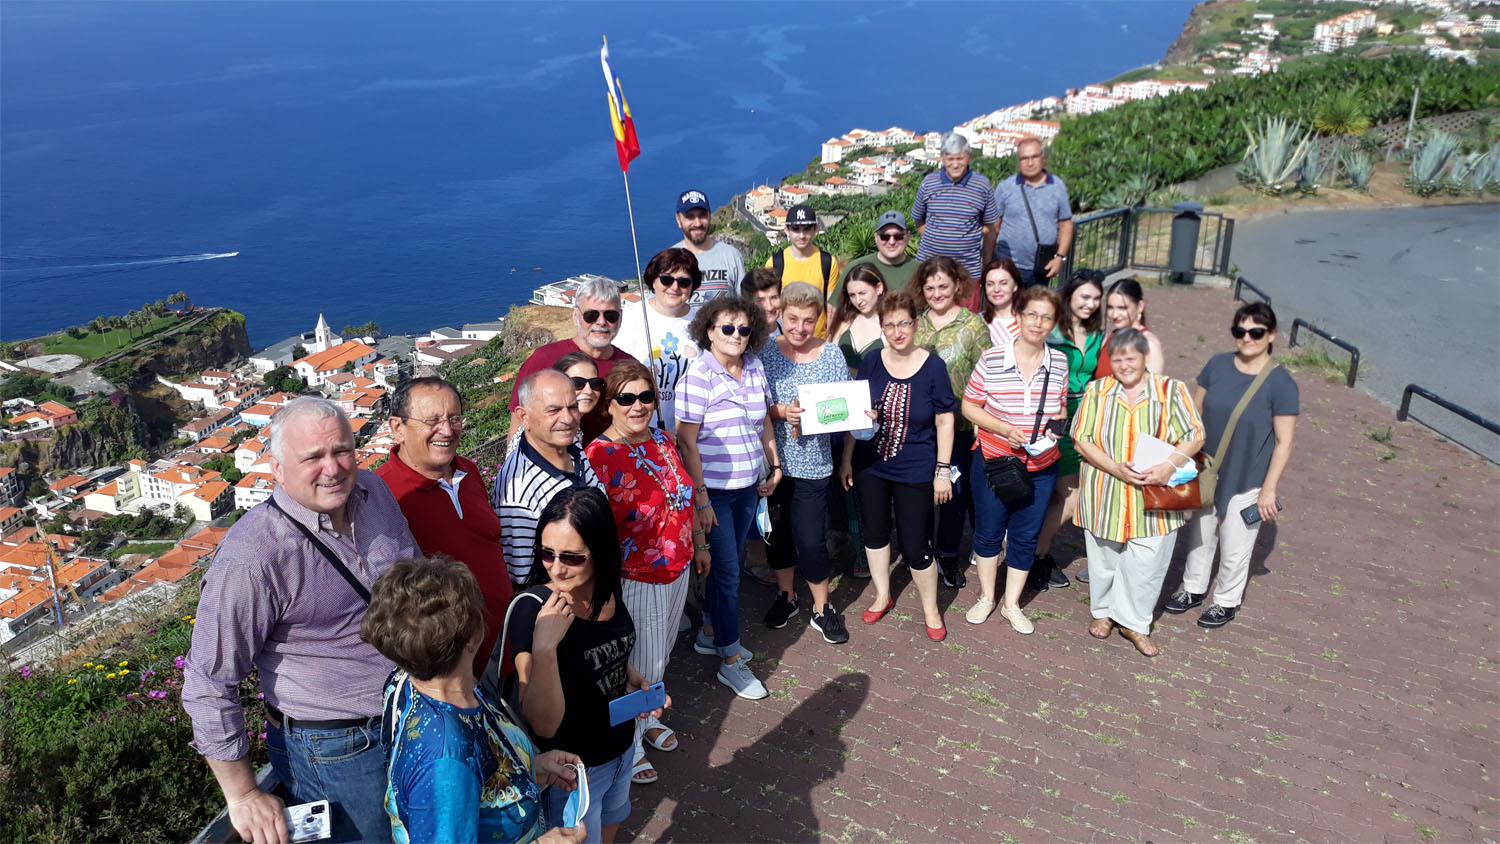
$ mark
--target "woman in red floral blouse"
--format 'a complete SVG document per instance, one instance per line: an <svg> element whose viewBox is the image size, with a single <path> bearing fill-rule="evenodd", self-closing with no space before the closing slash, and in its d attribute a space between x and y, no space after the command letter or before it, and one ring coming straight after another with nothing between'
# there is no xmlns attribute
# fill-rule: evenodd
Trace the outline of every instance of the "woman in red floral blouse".
<svg viewBox="0 0 1500 844"><path fill-rule="evenodd" d="M709 561L707 541L694 524L694 486L671 436L650 424L657 411L657 387L650 371L636 361L617 362L606 379L603 400L611 425L584 452L604 487L617 524L623 560L622 588L625 604L636 624L637 638L631 661L650 684L662 681L688 592L687 566L697 560L701 574L706 574ZM643 741L661 752L677 749L676 735L655 718L638 721L632 782L643 785L657 781L659 774L644 756Z"/></svg>

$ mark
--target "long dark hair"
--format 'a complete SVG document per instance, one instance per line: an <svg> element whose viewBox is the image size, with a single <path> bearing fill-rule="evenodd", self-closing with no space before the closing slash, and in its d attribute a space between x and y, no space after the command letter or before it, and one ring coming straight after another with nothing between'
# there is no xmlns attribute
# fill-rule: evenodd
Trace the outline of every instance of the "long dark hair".
<svg viewBox="0 0 1500 844"><path fill-rule="evenodd" d="M1089 333L1102 332L1103 318L1105 306L1104 289L1102 281L1103 274L1096 271L1082 270L1075 274L1072 280L1061 292L1061 309L1057 323L1060 333L1069 338L1075 325L1083 327ZM1073 312L1071 303L1074 293L1085 285L1092 285L1099 289L1101 300L1098 308L1087 319L1079 321Z"/></svg>
<svg viewBox="0 0 1500 844"><path fill-rule="evenodd" d="M533 552L534 563L525 583L525 587L544 586L550 581L550 574L540 562L542 535L545 528L554 521L566 521L582 538L592 557L594 570L590 620L597 620L600 610L612 596L618 607L623 601L621 586L622 557L614 518L604 492L592 487L566 487L555 494L542 511L538 521Z"/></svg>
<svg viewBox="0 0 1500 844"><path fill-rule="evenodd" d="M1019 270L1010 257L993 259L985 266L980 276L978 287L982 302L982 320L987 324L991 323L997 316L996 307L988 298L986 289L987 277L989 273L997 269L1001 270L1009 276L1016 289L1012 295L1012 313L1015 313L1014 305L1016 296L1025 285Z"/></svg>
<svg viewBox="0 0 1500 844"><path fill-rule="evenodd" d="M827 323L831 332L834 327L841 327L853 322L859 312L853 305L848 292L849 282L859 281L868 285L885 287L885 281L878 268L869 263L863 263L855 266L847 275L836 293L833 313Z"/></svg>
<svg viewBox="0 0 1500 844"><path fill-rule="evenodd" d="M1103 307L1107 308L1107 300L1110 295L1119 294L1139 306L1144 300L1144 295L1140 283L1130 278L1122 278L1111 285L1105 293ZM1143 328L1147 326L1145 313L1141 314L1140 322Z"/></svg>

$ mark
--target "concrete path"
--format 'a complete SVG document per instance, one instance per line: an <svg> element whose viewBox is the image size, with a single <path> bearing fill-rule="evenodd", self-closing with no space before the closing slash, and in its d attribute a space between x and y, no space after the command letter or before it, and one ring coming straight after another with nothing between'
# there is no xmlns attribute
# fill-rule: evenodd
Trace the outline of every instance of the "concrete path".
<svg viewBox="0 0 1500 844"><path fill-rule="evenodd" d="M1398 406L1405 384L1417 383L1491 420L1500 420L1500 206L1500 204L1416 207L1384 210L1307 212L1260 218L1239 224L1235 233L1234 258L1247 278L1272 296L1286 334L1298 316L1355 344L1363 354L1358 385L1390 407ZM1420 400L1414 407L1422 419L1496 461L1500 461L1500 438ZM1346 353L1333 349L1332 357L1343 362Z"/></svg>
<svg viewBox="0 0 1500 844"><path fill-rule="evenodd" d="M868 582L842 578L833 597L852 627L850 644L831 647L807 627L807 590L801 617L777 632L760 624L771 591L747 579L742 590L745 642L758 654L751 667L773 693L763 702L740 701L714 679L713 661L680 642L666 676L681 747L671 754L648 752L663 774L658 785L636 787L621 840L691 842L1300 841L1494 841L1500 802L1490 768L1500 760L1500 642L1495 625L1500 590L1500 470L1417 426L1396 424L1389 408L1341 384L1303 374L1294 464L1283 484L1284 519L1262 531L1245 605L1236 622L1214 632L1195 627L1195 614L1161 617L1155 635L1162 655L1148 661L1118 636L1102 643L1089 639L1087 593L1077 585L1030 600L1036 635L1020 637L998 616L975 628L962 619L978 588L940 591L950 633L941 645L927 641L915 592L903 568L895 575L897 609L875 626L858 619L873 594ZM1149 288L1151 323L1164 341L1171 375L1192 379L1209 355L1232 347L1226 330L1235 305L1223 290ZM1180 548L1163 597L1177 587L1183 553ZM1081 556L1081 538L1074 528L1059 539Z"/></svg>

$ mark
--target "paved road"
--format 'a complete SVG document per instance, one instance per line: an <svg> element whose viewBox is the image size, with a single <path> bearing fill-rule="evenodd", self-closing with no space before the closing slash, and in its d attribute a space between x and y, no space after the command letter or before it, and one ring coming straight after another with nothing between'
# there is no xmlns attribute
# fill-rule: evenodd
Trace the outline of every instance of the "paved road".
<svg viewBox="0 0 1500 844"><path fill-rule="evenodd" d="M1387 405L1398 405L1404 385L1415 382L1492 420L1500 420L1500 250L1500 204L1296 213L1245 222L1236 232L1233 259L1253 283L1270 293L1287 332L1294 317L1301 317L1355 344L1363 354L1358 385ZM1476 451L1500 462L1500 439L1423 401L1414 406L1418 416Z"/></svg>

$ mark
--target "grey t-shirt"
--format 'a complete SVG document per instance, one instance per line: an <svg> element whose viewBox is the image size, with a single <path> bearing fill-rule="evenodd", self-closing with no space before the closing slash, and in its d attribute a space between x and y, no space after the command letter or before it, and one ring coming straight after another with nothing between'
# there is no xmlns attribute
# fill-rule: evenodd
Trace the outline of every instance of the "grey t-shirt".
<svg viewBox="0 0 1500 844"><path fill-rule="evenodd" d="M1060 177L1048 172L1042 186L1032 186L1019 175L998 181L993 195L1003 218L995 247L995 257L1010 257L1021 271L1031 271L1038 244L1056 244L1058 240L1058 222L1071 219L1070 202L1065 185ZM1027 213L1026 201L1029 201L1037 229L1033 232L1031 220ZM1021 190L1026 191L1024 200Z"/></svg>
<svg viewBox="0 0 1500 844"><path fill-rule="evenodd" d="M1261 486L1268 471L1275 444L1272 417L1299 414L1299 390L1291 375L1273 361L1271 365L1277 366L1249 403L1239 419L1219 473L1214 504L1222 511L1230 497ZM1216 451L1233 410L1256 376L1239 372L1234 363L1235 353L1222 353L1210 359L1198 376L1197 382L1206 392L1201 411L1206 433L1204 454L1213 455Z"/></svg>
<svg viewBox="0 0 1500 844"><path fill-rule="evenodd" d="M716 240L714 246L706 252L696 255L703 280L702 284L689 300L694 308L720 296L737 292L746 271L743 257L735 247L721 240ZM674 244L674 248L690 249L685 239Z"/></svg>

